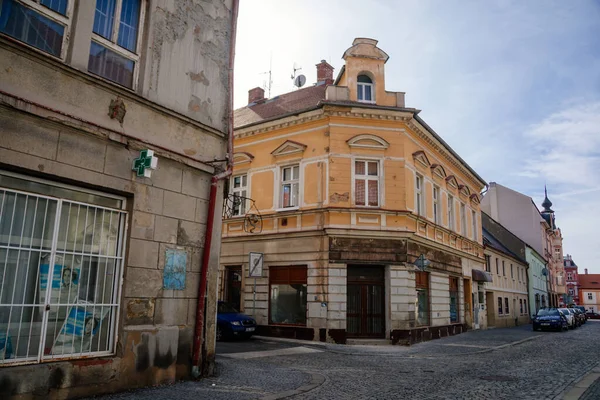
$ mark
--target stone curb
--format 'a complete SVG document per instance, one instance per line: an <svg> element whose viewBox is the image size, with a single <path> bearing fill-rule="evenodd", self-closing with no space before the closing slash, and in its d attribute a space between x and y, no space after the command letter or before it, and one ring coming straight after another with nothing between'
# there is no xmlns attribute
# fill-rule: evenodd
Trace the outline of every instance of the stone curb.
<svg viewBox="0 0 600 400"><path fill-rule="evenodd" d="M297 395L306 393L315 389L324 384L326 380L324 376L313 372L309 372L300 370L296 370L298 371L306 373L312 377L310 382L295 389L281 392L265 396L260 398L262 400L273 400L282 399Z"/></svg>
<svg viewBox="0 0 600 400"><path fill-rule="evenodd" d="M572 383L561 393L554 399L571 400L578 400L584 394L586 390L596 382L600 377L600 363L598 363L578 378L572 381Z"/></svg>
<svg viewBox="0 0 600 400"><path fill-rule="evenodd" d="M330 343L317 342L294 339L259 336L253 336L258 339L297 344L307 347L324 347L326 351L338 354L353 356L381 356L385 357L433 359L447 357L454 357L487 353L522 344L523 343L537 339L545 335L537 335L517 341L481 350L469 352L438 355L426 355L428 356L411 355L393 354L381 352L363 352L341 351L331 348ZM395 346L390 344L390 347ZM348 347L352 347L350 344Z"/></svg>

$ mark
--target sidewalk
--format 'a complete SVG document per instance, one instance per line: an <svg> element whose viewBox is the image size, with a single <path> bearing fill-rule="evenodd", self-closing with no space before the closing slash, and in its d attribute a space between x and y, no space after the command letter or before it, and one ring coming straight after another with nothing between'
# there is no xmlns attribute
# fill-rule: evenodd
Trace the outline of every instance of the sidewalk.
<svg viewBox="0 0 600 400"><path fill-rule="evenodd" d="M566 392L562 398L564 400L595 400L600 399L600 366L597 366L586 374L571 388Z"/></svg>

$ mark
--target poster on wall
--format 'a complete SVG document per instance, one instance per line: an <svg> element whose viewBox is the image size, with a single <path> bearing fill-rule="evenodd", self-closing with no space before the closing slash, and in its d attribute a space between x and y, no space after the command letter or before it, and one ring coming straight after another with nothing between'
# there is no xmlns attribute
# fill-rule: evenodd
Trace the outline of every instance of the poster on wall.
<svg viewBox="0 0 600 400"><path fill-rule="evenodd" d="M96 307L92 304L81 302L81 303L71 307L68 315L61 329L59 334L56 338L52 348L51 354L58 355L90 352L93 338L100 330L102 323L110 308L108 307Z"/></svg>
<svg viewBox="0 0 600 400"><path fill-rule="evenodd" d="M50 280L50 295L49 304L70 304L77 303L81 268L81 260L76 258L72 266L65 264L63 256L55 255L54 266L51 279L49 279L50 271L50 254L44 258L43 264L40 265L40 291L39 296L41 304L46 303L46 297L48 285ZM58 318L62 319L66 317L68 307L54 307L49 312L50 318L56 318L58 313Z"/></svg>

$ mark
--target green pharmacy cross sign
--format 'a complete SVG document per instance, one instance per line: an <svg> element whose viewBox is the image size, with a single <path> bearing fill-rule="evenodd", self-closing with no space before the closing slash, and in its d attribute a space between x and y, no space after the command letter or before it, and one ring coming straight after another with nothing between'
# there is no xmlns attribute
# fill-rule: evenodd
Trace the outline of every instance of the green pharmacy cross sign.
<svg viewBox="0 0 600 400"><path fill-rule="evenodd" d="M140 157L134 160L132 170L136 171L138 177L143 177L150 178L152 170L156 169L158 160L154 155L154 151L146 149L140 151Z"/></svg>

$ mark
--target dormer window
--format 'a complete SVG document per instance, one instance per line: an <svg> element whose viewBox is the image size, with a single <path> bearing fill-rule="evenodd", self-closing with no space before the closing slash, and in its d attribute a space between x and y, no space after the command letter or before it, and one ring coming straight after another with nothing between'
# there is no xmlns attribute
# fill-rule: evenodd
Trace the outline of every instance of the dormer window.
<svg viewBox="0 0 600 400"><path fill-rule="evenodd" d="M368 102L370 103L374 102L373 95L373 83L370 77L366 75L359 75L357 79L357 97L358 101L363 102Z"/></svg>

